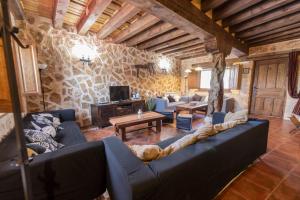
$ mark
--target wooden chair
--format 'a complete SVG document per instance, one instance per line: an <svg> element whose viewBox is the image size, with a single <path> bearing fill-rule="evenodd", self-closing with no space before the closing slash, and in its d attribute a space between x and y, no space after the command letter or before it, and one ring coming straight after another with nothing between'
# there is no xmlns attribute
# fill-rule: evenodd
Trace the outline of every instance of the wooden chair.
<svg viewBox="0 0 300 200"><path fill-rule="evenodd" d="M295 128L290 131L289 133L292 134L296 133L299 129L300 131L300 115L299 117L294 114L292 114L292 116L290 118L291 122L295 125Z"/></svg>

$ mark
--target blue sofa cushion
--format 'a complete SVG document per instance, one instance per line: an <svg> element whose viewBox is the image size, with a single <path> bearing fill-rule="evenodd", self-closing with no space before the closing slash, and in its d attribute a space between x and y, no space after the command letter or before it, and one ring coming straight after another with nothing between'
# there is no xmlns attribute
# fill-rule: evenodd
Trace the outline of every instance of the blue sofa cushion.
<svg viewBox="0 0 300 200"><path fill-rule="evenodd" d="M67 146L75 145L76 144L85 143L86 141L85 137L84 137L75 121L65 121L60 125L62 128L62 130L60 130L60 134L64 135L63 136L62 138L57 141Z"/></svg>

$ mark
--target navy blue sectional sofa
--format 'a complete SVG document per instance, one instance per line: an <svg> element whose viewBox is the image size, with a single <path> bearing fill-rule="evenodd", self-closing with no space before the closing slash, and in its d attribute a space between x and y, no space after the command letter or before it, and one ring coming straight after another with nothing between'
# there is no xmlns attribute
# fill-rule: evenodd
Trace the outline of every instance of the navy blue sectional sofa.
<svg viewBox="0 0 300 200"><path fill-rule="evenodd" d="M75 121L75 111L71 109L55 111L52 112L60 114L63 130L62 129L63 136L59 142L65 145L65 147L54 152L46 153L35 156L30 163L30 174L32 183L33 195L34 199L60 199L62 200L71 199L90 200L101 195L106 190L106 163L105 159L104 146L102 141L94 142L87 142ZM22 184L20 172L19 168L12 164L17 154L16 145L15 138L15 134L11 133L0 145L0 200L10 200L23 199ZM31 116L27 115L24 119L24 124L28 123L27 119Z"/></svg>
<svg viewBox="0 0 300 200"><path fill-rule="evenodd" d="M259 120L251 119L247 123L239 125L209 138L198 142L168 156L158 160L145 164L134 155L121 140L115 137L108 138L104 140L107 165L107 185L109 193L113 200L194 200L198 199L205 200L212 199L236 176L245 169L259 157L266 152L268 134L269 122L265 120ZM158 143L159 146L163 148L184 136L182 135ZM220 113L215 113L213 121L219 123L224 120L224 114Z"/></svg>

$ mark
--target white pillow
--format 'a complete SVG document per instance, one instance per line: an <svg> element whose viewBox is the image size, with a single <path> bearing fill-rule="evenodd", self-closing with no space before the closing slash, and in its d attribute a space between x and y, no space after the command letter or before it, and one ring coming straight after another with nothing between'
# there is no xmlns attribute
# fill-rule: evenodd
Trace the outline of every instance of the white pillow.
<svg viewBox="0 0 300 200"><path fill-rule="evenodd" d="M239 122L238 123L238 124L245 123L248 121L248 110L245 109L245 110L238 111L234 113L232 113L230 112L225 115L224 122L235 121Z"/></svg>

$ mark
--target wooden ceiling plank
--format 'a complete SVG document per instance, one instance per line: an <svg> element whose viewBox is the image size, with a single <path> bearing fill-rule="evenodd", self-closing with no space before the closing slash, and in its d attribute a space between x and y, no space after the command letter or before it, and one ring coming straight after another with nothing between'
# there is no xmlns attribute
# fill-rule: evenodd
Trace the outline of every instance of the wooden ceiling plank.
<svg viewBox="0 0 300 200"><path fill-rule="evenodd" d="M296 0L278 0L274 1L270 0L272 1L265 1L256 6L252 7L249 8L244 11L237 14L231 17L227 18L223 20L223 25L224 27L228 26L232 26L240 23L250 19L257 16L268 12L274 9L278 8L294 1Z"/></svg>
<svg viewBox="0 0 300 200"><path fill-rule="evenodd" d="M290 30L295 28L299 28L300 26L300 22L298 23L297 23L286 26L279 28L269 31L259 34L246 38L245 39L246 41L253 40L253 39L262 37L267 36L274 34L279 33Z"/></svg>
<svg viewBox="0 0 300 200"><path fill-rule="evenodd" d="M140 44L140 43L152 38L159 35L164 33L172 29L174 29L174 26L168 23L162 22L161 22L148 29L129 39L124 42L127 46L134 46Z"/></svg>
<svg viewBox="0 0 300 200"><path fill-rule="evenodd" d="M195 45L203 44L201 43L203 42L199 41L199 39L195 39L185 42L175 45L165 48L155 51L157 53L166 53L171 51L180 49L188 47Z"/></svg>
<svg viewBox="0 0 300 200"><path fill-rule="evenodd" d="M299 39L300 37L300 33L293 33L295 34L290 34L288 35L275 38L259 42L251 44L251 47L263 45L274 43L285 41L296 39Z"/></svg>
<svg viewBox="0 0 300 200"><path fill-rule="evenodd" d="M262 24L279 18L287 16L287 15L295 13L300 11L300 1L296 2L280 8L275 11L270 12L266 14L252 19L248 21L232 27L230 27L230 30L233 32L239 32Z"/></svg>
<svg viewBox="0 0 300 200"><path fill-rule="evenodd" d="M54 3L53 20L52 18L53 26L56 28L62 28L64 20L65 15L68 9L69 3L70 5L70 0L55 0Z"/></svg>
<svg viewBox="0 0 300 200"><path fill-rule="evenodd" d="M265 32L269 31L285 26L292 24L297 23L300 21L300 13L296 13L286 17L271 21L272 22L266 23L264 24L247 30L239 33L235 33L238 38L244 38L252 36Z"/></svg>
<svg viewBox="0 0 300 200"><path fill-rule="evenodd" d="M180 54L188 53L192 51L194 52L195 51L200 51L205 52L205 48L202 46L196 45L182 50L181 49L179 50L175 50L172 52L168 52L163 55L172 56L173 56L177 54L178 54L182 53Z"/></svg>
<svg viewBox="0 0 300 200"><path fill-rule="evenodd" d="M222 19L224 19L238 13L247 8L256 4L260 3L263 0L236 0L232 2L229 2L223 6L214 10L213 15L213 16L216 21Z"/></svg>
<svg viewBox="0 0 300 200"><path fill-rule="evenodd" d="M169 32L168 32L155 38L151 39L148 41L144 42L139 45L138 46L139 49L145 49L156 46L163 43L168 41L179 37L185 35L185 32L181 30L176 29Z"/></svg>
<svg viewBox="0 0 300 200"><path fill-rule="evenodd" d="M102 39L106 38L108 36L122 25L132 18L140 12L140 9L139 9L132 5L127 3L125 3L117 12L117 13L112 16L105 24L98 33L99 38Z"/></svg>
<svg viewBox="0 0 300 200"><path fill-rule="evenodd" d="M113 0L92 0L87 7L81 17L80 20L77 25L77 30L79 34L85 34L96 21L104 11L107 7L112 1Z"/></svg>
<svg viewBox="0 0 300 200"><path fill-rule="evenodd" d="M144 0L125 0L131 3L143 10L147 11L147 12L156 16L162 20L169 23L174 25L179 29L183 30L187 33L191 34L200 39L204 40L212 37L218 36L219 41L226 41L226 43L232 45L232 47L238 50L234 52L239 52L242 54L248 54L248 48L246 44L243 44L238 40L228 33L221 27L215 23L208 17L202 12L188 1L168 0L149 0L145 2Z"/></svg>
<svg viewBox="0 0 300 200"><path fill-rule="evenodd" d="M273 39L284 36L291 35L296 33L300 33L300 27L298 28L292 29L288 31L281 32L276 34L274 34L267 36L259 38L257 38L248 42L250 44L256 43L267 40Z"/></svg>
<svg viewBox="0 0 300 200"><path fill-rule="evenodd" d="M145 50L152 51L156 51L162 49L164 49L168 47L172 46L185 42L196 39L196 37L192 35L185 35L168 41L167 41L155 46L147 49Z"/></svg>
<svg viewBox="0 0 300 200"><path fill-rule="evenodd" d="M128 27L128 28L124 30L116 36L117 37L112 38L112 42L116 43L120 43L130 38L148 28L159 22L160 20L156 17L149 14L146 14L139 19Z"/></svg>
<svg viewBox="0 0 300 200"><path fill-rule="evenodd" d="M208 53L197 53L195 54L191 54L182 56L174 57L177 59L183 60L193 58L204 56L208 55L206 54Z"/></svg>
<svg viewBox="0 0 300 200"><path fill-rule="evenodd" d="M9 7L13 14L16 20L24 20L25 18L24 10L23 10L22 6L19 1L20 0L12 0L8 1L8 3Z"/></svg>
<svg viewBox="0 0 300 200"><path fill-rule="evenodd" d="M201 10L205 12L207 12L209 10L214 9L229 1L230 0L202 0L201 3Z"/></svg>

